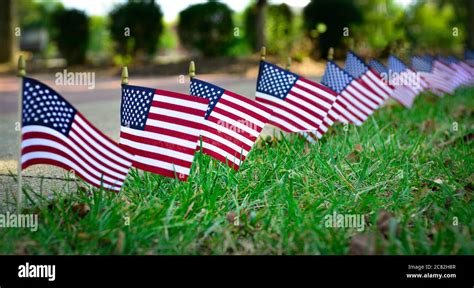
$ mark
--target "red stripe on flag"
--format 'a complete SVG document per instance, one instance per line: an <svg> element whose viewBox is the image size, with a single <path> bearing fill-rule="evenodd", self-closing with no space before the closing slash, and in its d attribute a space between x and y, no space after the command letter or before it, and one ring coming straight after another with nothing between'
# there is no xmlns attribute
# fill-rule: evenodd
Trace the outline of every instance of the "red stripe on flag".
<svg viewBox="0 0 474 288"><path fill-rule="evenodd" d="M33 152L47 152L64 157L65 158L76 165L84 171L88 172L90 171L77 160L77 155L72 155L68 154L63 151L53 147L42 145L31 145L33 146L24 147L22 150L22 155ZM91 173L88 173L88 175L96 180L104 183L111 186L119 187L119 185L101 178ZM87 183L87 177L81 174L81 178L83 178ZM101 174L105 175L105 173L101 173L101 171L95 171ZM46 158L33 158L36 159L48 159ZM122 182L122 179L118 179L116 180ZM56 160L52 160L61 163L64 163ZM68 149L72 150L69 146ZM68 165L65 162L64 165ZM75 173L78 170L74 170ZM43 164L48 164L46 163L40 163ZM112 176L112 178L117 178ZM24 161L27 162L29 161Z"/></svg>
<svg viewBox="0 0 474 288"><path fill-rule="evenodd" d="M22 140L37 139L43 139L53 141L58 143L68 148L72 151L74 151L79 158L90 165L98 169L98 168L93 165L90 161L86 160L82 154L86 154L90 158L96 162L97 162L106 168L106 169L116 173L123 176L122 180L126 177L127 174L114 168L110 166L104 162L98 159L91 154L88 149L85 149L80 145L72 138L67 139L77 146L78 150L74 149L72 146L61 139L53 135L47 133L39 132L27 132L22 135ZM102 169L99 171L103 171L104 174L112 178L118 178L115 176L113 176Z"/></svg>
<svg viewBox="0 0 474 288"><path fill-rule="evenodd" d="M167 142L156 139L146 138L148 137L143 137L127 133L122 131L121 134L121 138L147 145L159 147L164 148L183 153L191 155L195 154L194 153L194 149L188 148L180 145Z"/></svg>
<svg viewBox="0 0 474 288"><path fill-rule="evenodd" d="M199 103L208 105L209 104L209 100L204 98L193 96L188 95L160 89L156 89L154 94L160 96L158 95L168 96L179 99L188 101L197 102Z"/></svg>
<svg viewBox="0 0 474 288"><path fill-rule="evenodd" d="M185 106L174 104L164 102L160 102L155 100L152 101L152 106L158 108L166 109L179 112L185 113L196 116L200 117L204 117L203 116L202 110L192 108ZM160 115L162 114L157 114Z"/></svg>
<svg viewBox="0 0 474 288"><path fill-rule="evenodd" d="M182 118L178 118L165 115L161 115L152 113L149 113L148 119L171 123L196 129L201 129L202 125L199 123L191 121L186 120ZM147 125L151 125L149 124L147 123Z"/></svg>

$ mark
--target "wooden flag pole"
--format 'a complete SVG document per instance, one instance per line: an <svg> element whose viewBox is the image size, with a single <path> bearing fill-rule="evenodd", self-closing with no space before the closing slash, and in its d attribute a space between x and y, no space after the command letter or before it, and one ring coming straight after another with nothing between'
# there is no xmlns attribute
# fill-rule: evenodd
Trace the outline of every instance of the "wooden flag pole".
<svg viewBox="0 0 474 288"><path fill-rule="evenodd" d="M195 70L195 65L194 61L190 61L189 70L189 75L190 79L193 79L194 78L196 74L195 75L196 68Z"/></svg>
<svg viewBox="0 0 474 288"><path fill-rule="evenodd" d="M17 181L18 185L17 196L17 213L21 213L22 203L22 166L21 168L22 162L21 160L22 156L21 149L22 151L22 126L23 98L23 77L26 76L26 64L23 55L20 55L18 60L17 69L17 75L20 79L20 85L18 101L18 124L19 128L18 145L18 153L17 176Z"/></svg>
<svg viewBox="0 0 474 288"><path fill-rule="evenodd" d="M334 57L334 48L332 47L330 47L328 53L328 60L332 61Z"/></svg>
<svg viewBox="0 0 474 288"><path fill-rule="evenodd" d="M291 66L292 62L292 58L289 56L287 57L286 70L289 71L290 71Z"/></svg>
<svg viewBox="0 0 474 288"><path fill-rule="evenodd" d="M262 46L260 56L261 61L264 61L266 57L266 47L264 46Z"/></svg>
<svg viewBox="0 0 474 288"><path fill-rule="evenodd" d="M128 70L127 66L125 66L122 68L121 79L121 84L123 85L127 85L128 83Z"/></svg>

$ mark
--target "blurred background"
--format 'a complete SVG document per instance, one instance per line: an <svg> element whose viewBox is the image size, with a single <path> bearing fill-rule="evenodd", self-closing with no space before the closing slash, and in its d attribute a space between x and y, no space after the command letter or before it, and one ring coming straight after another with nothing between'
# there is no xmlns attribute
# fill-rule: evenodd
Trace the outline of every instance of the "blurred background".
<svg viewBox="0 0 474 288"><path fill-rule="evenodd" d="M1 72L7 72L14 67L19 51L27 53L30 70L80 66L101 69L126 65L133 66L136 74L183 74L183 64L191 58L205 60L201 72L244 72L255 64L256 54L263 44L276 61L285 61L290 54L296 63L307 63L307 73L318 73L309 65L325 58L329 47L335 47L335 58L342 58L350 46L365 57L385 57L391 52L402 54L429 51L433 53L450 52L460 54L464 48L474 48L474 0L251 0L208 1L190 0L137 1L115 0L52 1L44 0L2 0L2 8L0 12L0 58Z"/></svg>

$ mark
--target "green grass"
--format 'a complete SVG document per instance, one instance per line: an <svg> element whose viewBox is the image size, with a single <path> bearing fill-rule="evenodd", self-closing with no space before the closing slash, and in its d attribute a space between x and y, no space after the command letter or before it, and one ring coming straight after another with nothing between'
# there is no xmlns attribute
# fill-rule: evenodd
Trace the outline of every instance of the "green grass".
<svg viewBox="0 0 474 288"><path fill-rule="evenodd" d="M300 137L286 136L280 140L262 141L255 147L238 173L206 156L198 154L189 183L133 170L120 194L95 190L92 195L86 191L70 194L54 190L55 198L51 201L38 197L40 187L26 187L27 192L35 201L27 211L39 213L40 227L36 233L25 229L0 229L0 253L63 254L344 254L356 253L349 247L353 238L364 234L374 240L374 254L474 254L473 180L474 89L457 90L456 95L439 98L430 94L418 98L413 109L405 109L398 105L390 105L380 110L361 127L350 126L347 132L342 126L335 127L316 145L308 145ZM336 211L342 214L363 214L366 220L365 231L325 227L325 216ZM86 203L91 209L84 217L76 203ZM390 219L386 225L376 222L383 214ZM362 248L368 248L371 242L362 242ZM130 217L130 225L125 225L124 217ZM454 217L458 219L459 225L453 225ZM240 221L233 221L235 214Z"/></svg>

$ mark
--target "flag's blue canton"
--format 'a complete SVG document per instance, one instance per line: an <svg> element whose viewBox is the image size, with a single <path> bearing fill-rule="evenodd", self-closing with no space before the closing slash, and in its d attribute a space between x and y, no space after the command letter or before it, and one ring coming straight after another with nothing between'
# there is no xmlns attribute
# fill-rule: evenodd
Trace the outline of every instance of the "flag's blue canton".
<svg viewBox="0 0 474 288"><path fill-rule="evenodd" d="M121 119L121 125L134 129L140 130L144 130L145 128L148 115L154 97L155 89L148 88L135 86L126 85L122 85Z"/></svg>
<svg viewBox="0 0 474 288"><path fill-rule="evenodd" d="M328 87L339 94L344 90L346 86L350 84L353 80L352 76L351 76L345 71L339 67L333 62L329 61L327 64L325 72L321 81L322 84Z"/></svg>
<svg viewBox="0 0 474 288"><path fill-rule="evenodd" d="M399 73L404 72L408 68L401 60L396 57L392 55L390 55L388 59L388 68L393 72Z"/></svg>
<svg viewBox="0 0 474 288"><path fill-rule="evenodd" d="M474 51L470 50L465 50L464 55L465 59L474 60Z"/></svg>
<svg viewBox="0 0 474 288"><path fill-rule="evenodd" d="M414 56L413 58L412 56L412 66L415 70L425 72L431 72L432 68L432 63L423 58L418 56Z"/></svg>
<svg viewBox="0 0 474 288"><path fill-rule="evenodd" d="M452 55L448 56L447 58L450 63L455 63L459 62L459 59L456 57Z"/></svg>
<svg viewBox="0 0 474 288"><path fill-rule="evenodd" d="M368 68L364 61L352 52L349 52L347 55L344 69L352 76L355 78L360 78L363 74L367 72Z"/></svg>
<svg viewBox="0 0 474 288"><path fill-rule="evenodd" d="M261 60L258 79L257 84L257 91L263 93L282 99L285 99L288 94L290 90L296 82L299 76L270 63Z"/></svg>
<svg viewBox="0 0 474 288"><path fill-rule="evenodd" d="M439 58L443 59L441 60L448 64L457 63L458 61L458 60L455 56L451 55L449 56L439 56Z"/></svg>
<svg viewBox="0 0 474 288"><path fill-rule="evenodd" d="M217 86L211 84L207 82L193 78L190 85L190 95L197 96L209 100L209 104L205 115L205 119L207 119L218 102L223 94L225 90Z"/></svg>
<svg viewBox="0 0 474 288"><path fill-rule="evenodd" d="M421 57L427 61L433 62L434 61L434 57L432 55L428 54L425 54Z"/></svg>
<svg viewBox="0 0 474 288"><path fill-rule="evenodd" d="M23 77L23 97L22 126L35 125L45 126L55 130L67 136L71 128L74 117L77 111L62 97L55 91L49 87L31 78Z"/></svg>
<svg viewBox="0 0 474 288"><path fill-rule="evenodd" d="M436 58L443 63L449 65L451 63L448 58L445 57L441 55L437 55L437 57Z"/></svg>
<svg viewBox="0 0 474 288"><path fill-rule="evenodd" d="M380 74L384 73L388 73L388 69L381 63L378 61L374 59L373 59L369 62L369 66L374 69Z"/></svg>

